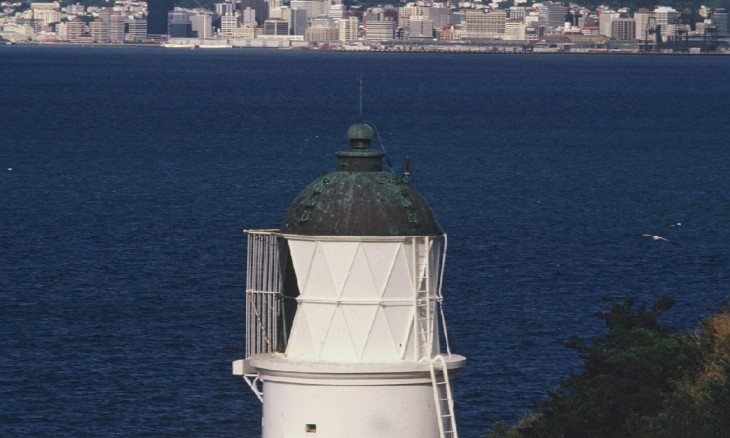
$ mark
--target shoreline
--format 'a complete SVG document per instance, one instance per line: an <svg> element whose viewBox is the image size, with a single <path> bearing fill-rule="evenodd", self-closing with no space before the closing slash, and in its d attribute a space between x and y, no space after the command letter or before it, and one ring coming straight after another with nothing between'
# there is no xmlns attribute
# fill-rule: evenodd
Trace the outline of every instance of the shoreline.
<svg viewBox="0 0 730 438"><path fill-rule="evenodd" d="M370 46L363 45L353 46L342 45L326 47L314 46L289 46L283 47L220 45L199 45L181 44L178 48L174 44L165 46L159 43L80 43L58 42L3 42L0 46L84 47L93 48L101 47L167 49L176 51L187 50L202 50L206 51L210 49L223 50L264 50L357 53L433 54L470 54L493 55L527 55L544 54L567 55L636 55L659 56L725 56L730 55L730 50L707 52L697 50L693 51L675 51L671 49L665 49L658 51L646 51L622 49L597 49L593 48L529 47L528 51L521 47L513 46L456 44L452 45L440 44L410 44Z"/></svg>

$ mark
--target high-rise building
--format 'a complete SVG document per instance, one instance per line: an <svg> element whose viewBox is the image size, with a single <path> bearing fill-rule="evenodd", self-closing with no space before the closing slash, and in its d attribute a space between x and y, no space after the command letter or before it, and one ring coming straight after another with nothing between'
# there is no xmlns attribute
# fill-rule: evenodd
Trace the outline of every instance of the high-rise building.
<svg viewBox="0 0 730 438"><path fill-rule="evenodd" d="M47 3L33 2L31 4L32 18L37 21L40 27L47 26L52 23L56 23L61 21L62 15L60 9L60 4L56 2Z"/></svg>
<svg viewBox="0 0 730 438"><path fill-rule="evenodd" d="M434 29L441 29L451 24L452 24L452 16L450 8L433 6L433 7L428 8L428 17L432 20Z"/></svg>
<svg viewBox="0 0 730 438"><path fill-rule="evenodd" d="M518 41L522 41L526 40L526 26L522 19L507 19L505 22L505 35L504 39Z"/></svg>
<svg viewBox="0 0 730 438"><path fill-rule="evenodd" d="M288 21L280 19L267 19L264 23L264 35L271 36L280 36L289 34L289 25Z"/></svg>
<svg viewBox="0 0 730 438"><path fill-rule="evenodd" d="M91 41L98 43L104 43L109 42L109 36L108 32L109 28L108 24L102 19L96 19L89 24L89 28L91 36Z"/></svg>
<svg viewBox="0 0 730 438"><path fill-rule="evenodd" d="M345 42L354 41L358 41L359 27L359 22L357 17L352 16L345 19L339 20L339 40Z"/></svg>
<svg viewBox="0 0 730 438"><path fill-rule="evenodd" d="M141 42L147 39L147 18L127 18L127 30L128 28L127 39L130 41L137 42Z"/></svg>
<svg viewBox="0 0 730 438"><path fill-rule="evenodd" d="M192 33L198 38L210 38L213 36L212 25L212 17L210 13L200 13L189 16L189 19L191 23Z"/></svg>
<svg viewBox="0 0 730 438"><path fill-rule="evenodd" d="M491 36L503 34L505 33L505 22L507 18L507 12L502 9L491 10L487 15L487 19L486 23L487 25L487 33Z"/></svg>
<svg viewBox="0 0 730 438"><path fill-rule="evenodd" d="M291 9L289 13L290 33L292 35L304 35L305 31L307 27L307 15L305 10L301 9Z"/></svg>
<svg viewBox="0 0 730 438"><path fill-rule="evenodd" d="M79 17L75 17L67 23L67 30L66 28L68 42L75 43L91 42L91 37L88 31L88 27Z"/></svg>
<svg viewBox="0 0 730 438"><path fill-rule="evenodd" d="M192 26L189 17L190 13L183 9L179 8L175 8L174 10L168 13L168 35L172 38L188 38L193 36L192 31Z"/></svg>
<svg viewBox="0 0 730 438"><path fill-rule="evenodd" d="M730 31L728 19L728 14L725 9L718 9L711 14L711 19L712 23L716 26L718 36L726 36L730 34Z"/></svg>
<svg viewBox="0 0 730 438"><path fill-rule="evenodd" d="M427 16L423 16L419 15L417 16L411 16L409 20L409 34L410 38L433 38L433 29L434 31L433 21Z"/></svg>
<svg viewBox="0 0 730 438"><path fill-rule="evenodd" d="M328 0L312 0L312 17L324 16L328 16L330 1Z"/></svg>
<svg viewBox="0 0 730 438"><path fill-rule="evenodd" d="M636 39L636 24L635 19L631 18L618 18L611 21L611 36L613 39L625 41L631 41Z"/></svg>
<svg viewBox="0 0 730 438"><path fill-rule="evenodd" d="M175 0L148 0L148 16L147 20L148 34L153 35L164 35L168 34L168 13L174 9Z"/></svg>
<svg viewBox="0 0 730 438"><path fill-rule="evenodd" d="M612 37L612 21L617 19L621 16L619 13L612 11L607 11L599 13L599 34L609 37Z"/></svg>
<svg viewBox="0 0 730 438"><path fill-rule="evenodd" d="M216 3L215 6L215 10L217 15L219 16L223 16L228 14L232 14L234 11L235 7L234 3L230 2L225 2L223 3Z"/></svg>
<svg viewBox="0 0 730 438"><path fill-rule="evenodd" d="M313 8L313 2L310 0L290 0L290 7L293 9L299 9L305 11L306 16L308 19L314 17Z"/></svg>
<svg viewBox="0 0 730 438"><path fill-rule="evenodd" d="M127 21L127 17L118 13L110 15L109 32L109 41L112 43L123 43L125 39L125 30Z"/></svg>
<svg viewBox="0 0 730 438"><path fill-rule="evenodd" d="M652 15L652 13L646 9L641 9L634 13L635 26L636 32L636 38L643 41L647 36L647 27L649 23L649 20Z"/></svg>
<svg viewBox="0 0 730 438"><path fill-rule="evenodd" d="M343 4L337 0L335 0L339 2L337 3L333 3L333 4L329 6L329 9L327 15L330 18L336 19L340 19L344 17L345 15L345 9Z"/></svg>
<svg viewBox="0 0 730 438"><path fill-rule="evenodd" d="M236 14L228 14L221 17L221 24L220 33L223 35L233 35L240 22L240 15Z"/></svg>
<svg viewBox="0 0 730 438"><path fill-rule="evenodd" d="M249 7L246 7L242 12L242 24L245 26L250 26L255 27L257 23L256 22L255 11Z"/></svg>
<svg viewBox="0 0 730 438"><path fill-rule="evenodd" d="M239 6L240 10L245 10L248 6L255 11L255 17L258 24L261 25L269 18L269 3L265 0L241 0Z"/></svg>
<svg viewBox="0 0 730 438"><path fill-rule="evenodd" d="M661 6L654 9L654 15L656 18L657 25L661 27L662 38L666 41L669 36L673 36L679 16L679 12L670 7Z"/></svg>
<svg viewBox="0 0 730 438"><path fill-rule="evenodd" d="M395 36L396 22L393 18L385 16L382 12L378 14L365 14L364 25L365 38L369 41L382 41L393 40Z"/></svg>
<svg viewBox="0 0 730 438"><path fill-rule="evenodd" d="M467 11L465 15L465 30L464 35L468 38L485 38L487 30L487 19L486 14L482 11Z"/></svg>
<svg viewBox="0 0 730 438"><path fill-rule="evenodd" d="M569 8L560 3L550 2L545 3L540 11L540 23L549 27L562 27L566 20L566 16Z"/></svg>

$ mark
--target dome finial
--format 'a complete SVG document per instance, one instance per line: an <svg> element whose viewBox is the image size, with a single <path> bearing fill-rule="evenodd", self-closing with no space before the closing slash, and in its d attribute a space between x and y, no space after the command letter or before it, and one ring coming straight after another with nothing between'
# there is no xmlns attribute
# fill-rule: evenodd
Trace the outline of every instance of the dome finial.
<svg viewBox="0 0 730 438"><path fill-rule="evenodd" d="M359 84L359 117L358 122L350 126L347 132L348 141L352 150L365 150L370 149L371 140L374 138L374 131L372 127L363 121L363 89L364 79L362 75L357 77Z"/></svg>

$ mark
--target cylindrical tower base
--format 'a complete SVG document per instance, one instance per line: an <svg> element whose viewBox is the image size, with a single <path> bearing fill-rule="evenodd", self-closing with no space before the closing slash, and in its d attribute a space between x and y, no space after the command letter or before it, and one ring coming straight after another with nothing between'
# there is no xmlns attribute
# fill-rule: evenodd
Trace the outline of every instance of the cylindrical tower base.
<svg viewBox="0 0 730 438"><path fill-rule="evenodd" d="M279 354L265 354L251 357L248 363L258 371L264 384L263 429L262 438L439 438L439 431L433 384L427 362L374 363L320 363L292 361ZM446 366L452 374L464 365L465 358L455 355L446 360Z"/></svg>

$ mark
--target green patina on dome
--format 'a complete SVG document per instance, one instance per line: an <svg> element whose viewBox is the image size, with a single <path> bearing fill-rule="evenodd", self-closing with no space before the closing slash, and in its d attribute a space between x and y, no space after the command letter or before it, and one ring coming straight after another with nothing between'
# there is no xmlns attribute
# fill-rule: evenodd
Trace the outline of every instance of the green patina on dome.
<svg viewBox="0 0 730 438"><path fill-rule="evenodd" d="M363 122L358 122L352 125L351 125L347 132L347 137L352 149L369 149L371 140L374 136L374 131L371 126Z"/></svg>
<svg viewBox="0 0 730 438"><path fill-rule="evenodd" d="M347 132L352 150L337 152L338 170L317 179L304 189L291 204L280 228L281 232L286 234L344 236L391 236L436 235L442 234L429 205L417 190L401 178L382 170L382 152L369 150L369 144L374 130L364 122L353 124ZM362 147L365 140L368 147Z"/></svg>

